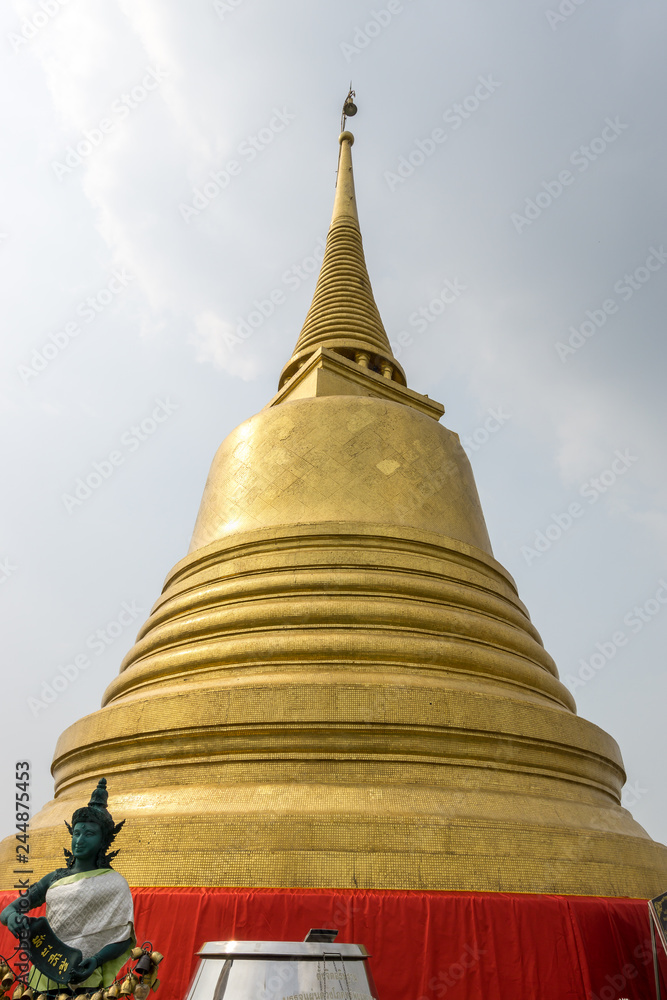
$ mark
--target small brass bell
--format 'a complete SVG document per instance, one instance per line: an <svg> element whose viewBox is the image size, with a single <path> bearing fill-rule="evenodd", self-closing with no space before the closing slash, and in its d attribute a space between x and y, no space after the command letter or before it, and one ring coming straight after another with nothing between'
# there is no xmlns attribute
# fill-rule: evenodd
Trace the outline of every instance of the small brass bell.
<svg viewBox="0 0 667 1000"><path fill-rule="evenodd" d="M119 997L120 993L120 987L118 983L114 982L107 992L108 996L111 1000L115 1000Z"/></svg>
<svg viewBox="0 0 667 1000"><path fill-rule="evenodd" d="M1 978L0 985L2 986L3 990L7 991L14 981L14 978L10 970Z"/></svg>
<svg viewBox="0 0 667 1000"><path fill-rule="evenodd" d="M134 995L137 1000L145 1000L149 995L150 991L150 987L148 983L141 983L135 988Z"/></svg>
<svg viewBox="0 0 667 1000"><path fill-rule="evenodd" d="M103 994L101 991L97 991L92 994L91 999L92 1000L103 1000Z"/></svg>
<svg viewBox="0 0 667 1000"><path fill-rule="evenodd" d="M120 996L127 996L133 994L134 985L132 981L132 977L128 974L123 981L120 991Z"/></svg>
<svg viewBox="0 0 667 1000"><path fill-rule="evenodd" d="M12 995L14 1000L19 1000L23 995L25 991L25 988L23 984L19 982L16 987Z"/></svg>
<svg viewBox="0 0 667 1000"><path fill-rule="evenodd" d="M27 987L22 994L23 1000L33 1000L34 993L31 987Z"/></svg>
<svg viewBox="0 0 667 1000"><path fill-rule="evenodd" d="M134 960L140 959L145 953L144 948L137 946L132 949L130 953L130 957Z"/></svg>
<svg viewBox="0 0 667 1000"><path fill-rule="evenodd" d="M150 956L151 961L156 967L160 964L164 957L161 953L157 951L153 951Z"/></svg>

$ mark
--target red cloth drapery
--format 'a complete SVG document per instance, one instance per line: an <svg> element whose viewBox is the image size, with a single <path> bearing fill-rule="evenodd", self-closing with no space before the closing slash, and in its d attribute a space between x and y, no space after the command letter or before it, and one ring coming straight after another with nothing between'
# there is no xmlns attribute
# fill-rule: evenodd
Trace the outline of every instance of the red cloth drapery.
<svg viewBox="0 0 667 1000"><path fill-rule="evenodd" d="M363 943L372 955L371 966L381 1000L643 1000L655 998L647 904L644 900L492 893L467 893L348 890L181 888L134 888L136 934L139 942L147 938L166 956L160 971L161 985L155 1000L183 1000L197 961L194 953L206 940L303 940L310 927L336 927L339 941ZM1 927L0 952L8 956L17 942ZM0 907L4 907L16 894L0 892Z"/></svg>

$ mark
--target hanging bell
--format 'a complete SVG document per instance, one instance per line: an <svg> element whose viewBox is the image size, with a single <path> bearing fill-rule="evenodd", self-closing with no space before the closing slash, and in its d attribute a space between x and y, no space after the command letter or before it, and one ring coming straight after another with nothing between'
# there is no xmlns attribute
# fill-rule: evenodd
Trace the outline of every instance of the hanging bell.
<svg viewBox="0 0 667 1000"><path fill-rule="evenodd" d="M145 953L144 949L140 946L136 946L131 950L130 954L130 958L134 960L140 959Z"/></svg>
<svg viewBox="0 0 667 1000"><path fill-rule="evenodd" d="M150 991L150 987L148 983L141 983L135 988L134 995L137 1000L145 1000L149 995Z"/></svg>
<svg viewBox="0 0 667 1000"><path fill-rule="evenodd" d="M351 117L357 114L358 108L354 103L351 97L348 97L345 102L343 108L343 115L346 117Z"/></svg>
<svg viewBox="0 0 667 1000"><path fill-rule="evenodd" d="M69 994L63 993L62 993L58 995L57 1000L70 1000L70 998Z"/></svg>
<svg viewBox="0 0 667 1000"><path fill-rule="evenodd" d="M92 994L91 999L92 1000L103 1000L103 994L101 991L97 991Z"/></svg>
<svg viewBox="0 0 667 1000"><path fill-rule="evenodd" d="M152 966L151 957L149 953L142 951L134 970L133 970L135 974L141 977L150 973Z"/></svg>
<svg viewBox="0 0 667 1000"><path fill-rule="evenodd" d="M14 981L14 978L10 970L4 974L0 983L3 990L7 991Z"/></svg>
<svg viewBox="0 0 667 1000"><path fill-rule="evenodd" d="M28 986L22 993L23 1000L33 1000L34 994L32 988Z"/></svg>
<svg viewBox="0 0 667 1000"><path fill-rule="evenodd" d="M125 978L120 989L120 996L127 996L133 994L134 984L130 975L125 977Z"/></svg>
<svg viewBox="0 0 667 1000"><path fill-rule="evenodd" d="M111 1000L115 1000L119 997L120 993L120 987L118 983L114 982L107 992L108 996Z"/></svg>
<svg viewBox="0 0 667 1000"><path fill-rule="evenodd" d="M24 987L23 983L19 982L16 987L12 995L14 1000L19 1000L23 995L25 991L25 987Z"/></svg>
<svg viewBox="0 0 667 1000"><path fill-rule="evenodd" d="M153 951L150 955L151 962L157 967L160 964L164 957L161 953L157 951Z"/></svg>

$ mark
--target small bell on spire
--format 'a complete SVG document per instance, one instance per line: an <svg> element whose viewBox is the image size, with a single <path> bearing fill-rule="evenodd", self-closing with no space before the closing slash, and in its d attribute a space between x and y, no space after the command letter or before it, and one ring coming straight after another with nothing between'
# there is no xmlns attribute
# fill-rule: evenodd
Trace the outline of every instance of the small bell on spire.
<svg viewBox="0 0 667 1000"><path fill-rule="evenodd" d="M341 132L345 132L345 122L347 117L351 117L357 114L358 109L353 100L356 94L350 82L350 88L342 109L341 126Z"/></svg>

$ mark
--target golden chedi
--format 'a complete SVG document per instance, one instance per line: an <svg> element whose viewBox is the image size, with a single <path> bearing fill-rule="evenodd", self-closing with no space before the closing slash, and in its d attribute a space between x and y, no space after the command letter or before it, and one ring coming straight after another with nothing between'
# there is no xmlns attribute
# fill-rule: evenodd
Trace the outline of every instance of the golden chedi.
<svg viewBox="0 0 667 1000"><path fill-rule="evenodd" d="M654 842L619 803L625 771L614 739L575 714L575 705L520 601L512 577L493 557L471 469L457 435L439 423L444 407L407 387L404 372L395 360L371 291L358 222L351 165L352 134L343 131L333 217L314 298L293 355L283 371L277 396L225 439L213 461L188 555L173 568L153 610L98 710L69 728L58 741L53 767L57 794L32 823L32 856L52 859L61 849L63 821L101 774L108 779L114 813L129 819L118 867L133 885L194 886L352 887L652 896L667 882L667 849ZM13 842L4 841L8 871Z"/></svg>

